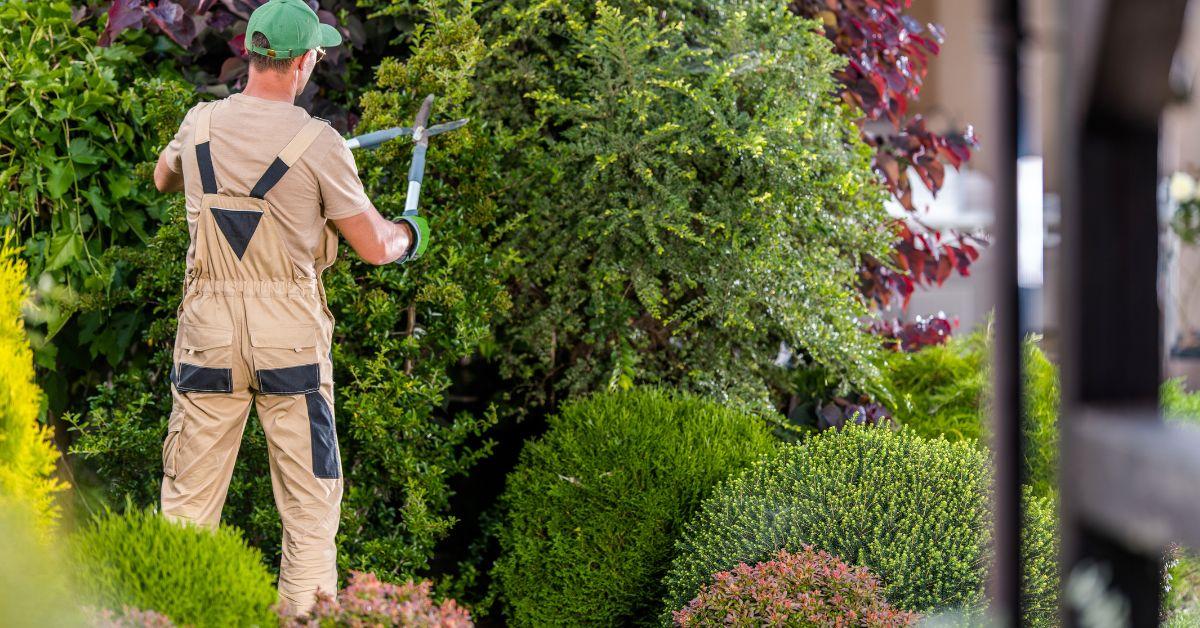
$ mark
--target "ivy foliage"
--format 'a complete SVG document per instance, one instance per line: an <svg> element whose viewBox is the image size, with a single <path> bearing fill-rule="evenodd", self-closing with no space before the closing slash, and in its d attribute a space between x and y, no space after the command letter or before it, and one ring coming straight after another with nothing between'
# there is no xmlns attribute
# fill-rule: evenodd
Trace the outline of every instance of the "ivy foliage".
<svg viewBox="0 0 1200 628"><path fill-rule="evenodd" d="M870 169L870 157L845 107L836 101L833 73L842 63L811 23L791 15L783 4L763 2L655 3L558 2L507 3L484 23L498 44L484 69L480 95L498 119L529 137L513 160L510 207L501 253L519 264L510 281L514 304L505 326L503 372L526 385L520 392L537 403L592 390L626 388L638 383L677 385L765 410L771 406L770 381L783 343L795 362L826 366L836 380L876 389L875 345L858 327L866 310L855 290L855 269L860 253L885 251L881 192Z"/></svg>
<svg viewBox="0 0 1200 628"><path fill-rule="evenodd" d="M0 5L0 46L6 76L15 77L0 85L0 225L10 225L18 234L33 278L45 276L39 322L47 324L38 340L52 339L73 318L82 292L105 293L127 280L122 268L105 259L103 252L114 245L144 244L149 241L170 202L154 190L149 175L158 150L171 136L194 91L168 70L141 63L146 50L141 44L96 46L98 34L92 24L75 22L71 3L61 1L10 0ZM104 356L113 365L123 358L140 323L136 313L125 311L103 319L92 317L81 321L70 337L90 357ZM40 365L50 370L57 367L55 346L38 344ZM79 361L70 350L62 358Z"/></svg>
<svg viewBox="0 0 1200 628"><path fill-rule="evenodd" d="M45 540L50 540L60 514L55 498L66 486L54 476L59 455L53 443L51 431L38 421L44 395L34 382L33 359L22 318L22 309L29 296L26 280L26 265L14 246L12 234L8 230L0 229L0 510L15 510L17 505L31 513L35 527Z"/></svg>
<svg viewBox="0 0 1200 628"><path fill-rule="evenodd" d="M670 562L672 541L716 482L778 446L764 420L690 395L652 388L635 388L624 392L595 394L568 403L550 421L550 431L524 448L519 466L509 475L502 503L506 515L500 534L501 556L492 572L509 621L517 626L574 625L626 625L653 622L662 592L660 581Z"/></svg>

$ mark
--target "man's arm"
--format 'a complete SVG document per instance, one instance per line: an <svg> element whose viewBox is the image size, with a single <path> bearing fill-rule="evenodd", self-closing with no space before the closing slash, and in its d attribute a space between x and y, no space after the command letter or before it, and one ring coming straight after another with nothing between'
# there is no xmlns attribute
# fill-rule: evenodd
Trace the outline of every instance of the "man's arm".
<svg viewBox="0 0 1200 628"><path fill-rule="evenodd" d="M153 176L155 185L159 192L167 193L183 191L184 183L182 175L172 170L168 164L166 150L159 157L154 170Z"/></svg>
<svg viewBox="0 0 1200 628"><path fill-rule="evenodd" d="M332 221L356 253L366 262L375 265L384 265L395 261L403 256L409 249L413 240L411 229L406 223L394 223L384 218L371 204L366 210L349 217Z"/></svg>

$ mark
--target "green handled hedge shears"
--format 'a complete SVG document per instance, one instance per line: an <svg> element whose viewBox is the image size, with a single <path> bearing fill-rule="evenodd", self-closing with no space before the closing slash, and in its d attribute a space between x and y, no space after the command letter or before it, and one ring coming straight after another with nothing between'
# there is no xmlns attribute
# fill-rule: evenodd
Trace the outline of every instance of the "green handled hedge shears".
<svg viewBox="0 0 1200 628"><path fill-rule="evenodd" d="M428 244L429 236L428 222L418 212L418 204L425 166L425 159L430 137L458 129L467 123L469 119L461 119L425 128L431 112L434 95L428 95L421 104L412 127L394 127L357 136L346 140L346 146L351 149L373 149L386 142L404 135L410 135L415 144L412 160L408 174L408 186L404 212L398 221L408 223L412 229L417 243L396 263L402 263L416 258L423 254Z"/></svg>

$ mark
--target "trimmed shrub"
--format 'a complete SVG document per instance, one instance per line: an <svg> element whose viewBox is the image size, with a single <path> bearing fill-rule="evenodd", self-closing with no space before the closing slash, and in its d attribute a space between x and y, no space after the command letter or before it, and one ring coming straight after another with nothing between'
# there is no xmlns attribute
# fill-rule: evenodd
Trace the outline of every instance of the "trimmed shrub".
<svg viewBox="0 0 1200 628"><path fill-rule="evenodd" d="M668 612L682 607L713 574L743 562L763 561L782 549L794 551L807 544L832 553L853 564L867 567L881 578L888 601L900 608L922 612L946 607L975 605L981 601L988 525L986 460L983 453L966 443L924 439L909 429L894 432L886 427L849 427L827 431L760 463L742 475L722 485L704 505L677 544L678 555L666 579Z"/></svg>
<svg viewBox="0 0 1200 628"><path fill-rule="evenodd" d="M21 309L28 297L26 282L26 265L12 245L11 233L5 229L0 236L0 509L12 509L10 501L22 504L32 513L43 539L48 539L60 513L54 497L66 487L53 476L59 455L53 444L50 430L38 422L43 394L34 382L33 357L23 323Z"/></svg>
<svg viewBox="0 0 1200 628"><path fill-rule="evenodd" d="M466 628L474 625L468 612L449 599L439 604L433 602L430 595L431 583L427 581L398 585L381 582L374 574L353 572L349 575L349 585L338 593L337 598L319 591L317 601L307 616L300 618L285 618L281 625L285 628L314 628L340 626L401 626L409 628Z"/></svg>
<svg viewBox="0 0 1200 628"><path fill-rule="evenodd" d="M751 566L742 563L733 569L713 575L710 583L703 586L698 596L683 609L672 614L678 626L754 625L764 622L801 628L821 628L832 625L849 625L869 627L909 626L916 622L917 614L892 609L883 598L877 578L865 567L851 567L836 557L805 545L796 554L781 550L774 559Z"/></svg>
<svg viewBox="0 0 1200 628"><path fill-rule="evenodd" d="M989 373L991 338L986 332L977 332L942 345L929 347L913 353L893 353L888 356L885 371L894 398L893 417L926 438L942 436L951 441L968 440L985 449L988 442L988 420L987 407L990 384ZM1031 336L1024 344L1024 399L1028 413L1028 421L1024 427L1026 441L1025 464L1028 482L1038 495L1048 495L1056 483L1057 447L1057 420L1060 404L1058 371L1037 345L1038 337Z"/></svg>
<svg viewBox="0 0 1200 628"><path fill-rule="evenodd" d="M128 512L124 515L105 514L73 536L72 544L77 570L77 586L89 601L102 607L119 608L126 605L161 612L177 623L198 626L274 626L278 622L273 610L277 595L270 575L263 565L261 553L247 546L237 529L223 526L214 531L190 525L174 523L150 510Z"/></svg>
<svg viewBox="0 0 1200 628"><path fill-rule="evenodd" d="M551 419L548 433L527 445L501 499L508 516L500 534L501 556L492 572L510 620L514 625L539 626L564 622L613 625L653 620L662 591L660 580L670 563L673 539L719 479L777 446L762 420L686 394L648 388L610 394L597 394L571 402Z"/></svg>

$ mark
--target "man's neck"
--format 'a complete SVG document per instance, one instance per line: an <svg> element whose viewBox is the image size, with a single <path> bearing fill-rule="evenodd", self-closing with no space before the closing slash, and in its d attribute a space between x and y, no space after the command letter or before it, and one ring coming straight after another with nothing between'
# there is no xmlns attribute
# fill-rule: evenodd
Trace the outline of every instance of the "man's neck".
<svg viewBox="0 0 1200 628"><path fill-rule="evenodd" d="M247 84L242 93L246 95L264 99L285 102L294 105L295 97L295 86L293 80L293 73L267 72L257 72L251 71Z"/></svg>

